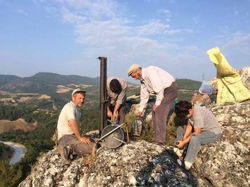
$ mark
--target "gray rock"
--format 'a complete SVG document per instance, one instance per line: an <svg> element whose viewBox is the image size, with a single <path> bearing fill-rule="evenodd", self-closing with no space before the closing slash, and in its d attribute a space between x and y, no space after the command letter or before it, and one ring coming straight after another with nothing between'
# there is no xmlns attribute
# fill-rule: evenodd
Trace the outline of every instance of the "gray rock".
<svg viewBox="0 0 250 187"><path fill-rule="evenodd" d="M209 186L222 187L229 186L236 187L250 186L250 123L250 117L249 113L250 109L250 100L239 104L222 106L210 105L208 106L218 119L222 127L222 134L221 139L214 143L202 147L194 164L190 171L183 170L176 162L176 156L170 148L154 144L144 141L131 142L113 150L104 148L98 150L95 162L90 166L85 166L82 161L82 158L78 158L72 161L70 165L65 165L62 161L55 149L50 151L40 158L30 174L18 187L26 187L49 186L55 187L59 186L76 187L104 187L113 186L117 187L138 186L157 186L182 187Z"/></svg>

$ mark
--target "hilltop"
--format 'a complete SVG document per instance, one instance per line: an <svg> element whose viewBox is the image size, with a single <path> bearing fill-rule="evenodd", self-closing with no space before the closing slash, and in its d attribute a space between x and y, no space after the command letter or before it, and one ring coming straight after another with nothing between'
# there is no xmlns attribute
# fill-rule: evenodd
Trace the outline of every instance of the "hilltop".
<svg viewBox="0 0 250 187"><path fill-rule="evenodd" d="M2 130L2 134L0 134L0 139L4 141L10 141L19 143L24 145L27 149L25 156L19 163L11 167L9 166L7 162L0 163L0 167L6 168L6 172L1 174L0 185L5 181L8 186L16 186L21 180L25 178L30 171L32 165L35 164L37 157L43 152L47 152L53 148L54 143L51 139L55 131L58 116L61 109L70 99L72 90L79 87L87 91L87 95L85 104L82 110L83 115L80 124L80 128L83 133L87 132L91 130L98 129L99 119L99 98L100 94L99 89L99 78L93 78L87 77L62 75L51 73L38 73L33 76L23 78L10 75L0 75L0 125ZM190 99L195 91L197 91L201 83L200 82L186 79L178 79L177 81L180 86L180 90L178 98L183 99ZM127 96L139 94L140 86L136 84L128 83ZM30 125L29 128L26 124Z"/></svg>

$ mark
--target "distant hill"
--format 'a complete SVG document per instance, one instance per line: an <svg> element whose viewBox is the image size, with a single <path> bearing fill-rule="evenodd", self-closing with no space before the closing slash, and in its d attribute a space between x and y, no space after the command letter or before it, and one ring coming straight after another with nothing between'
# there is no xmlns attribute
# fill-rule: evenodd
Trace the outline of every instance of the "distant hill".
<svg viewBox="0 0 250 187"><path fill-rule="evenodd" d="M56 93L57 87L59 85L68 86L66 85L72 84L99 85L99 77L95 78L85 77L74 75L61 75L53 73L42 73L42 72L34 75L30 77L21 78L16 76L8 75L0 75L0 90L4 91L15 92L19 92L40 93Z"/></svg>
<svg viewBox="0 0 250 187"><path fill-rule="evenodd" d="M42 72L40 72L30 77L26 77L22 78L17 76L11 75L0 75L0 90L4 91L15 92L20 92L43 93L55 93L57 89L56 89L58 85L60 85L67 86L71 84L80 85L92 85L99 86L100 81L100 77L92 78L84 76L72 75L62 75L54 73ZM180 89L195 90L196 90L200 87L201 83L201 82L188 79L177 79L177 83L178 83ZM128 84L134 85L133 84L133 83L128 82Z"/></svg>
<svg viewBox="0 0 250 187"><path fill-rule="evenodd" d="M87 93L86 103L88 103L88 106L98 106L100 93L99 90L100 77L92 78L84 76L70 75L62 75L54 73L41 72L29 77L21 78L21 77L10 75L0 75L0 101L4 101L6 103L15 103L32 106L36 105L40 107L41 103L47 107L52 106L55 108L61 108L70 98L70 94L72 90L78 87L84 89ZM177 83L179 86L179 90L178 99L190 100L194 92L198 90L202 82L186 79L177 79ZM133 84L128 82L127 96L129 96L140 93L139 81L138 84ZM46 102L40 99L45 97L48 98Z"/></svg>
<svg viewBox="0 0 250 187"><path fill-rule="evenodd" d="M202 82L193 80L187 79L178 79L176 80L179 87L179 89L194 90L198 90L200 88L201 84L201 83Z"/></svg>
<svg viewBox="0 0 250 187"><path fill-rule="evenodd" d="M22 78L17 76L11 75L0 75L0 86L10 83L14 82Z"/></svg>
<svg viewBox="0 0 250 187"><path fill-rule="evenodd" d="M99 84L99 77L93 78L88 77L84 76L72 75L63 75L52 73L40 72L30 77L24 79L29 81L42 83L45 84L59 85L78 84L97 85Z"/></svg>

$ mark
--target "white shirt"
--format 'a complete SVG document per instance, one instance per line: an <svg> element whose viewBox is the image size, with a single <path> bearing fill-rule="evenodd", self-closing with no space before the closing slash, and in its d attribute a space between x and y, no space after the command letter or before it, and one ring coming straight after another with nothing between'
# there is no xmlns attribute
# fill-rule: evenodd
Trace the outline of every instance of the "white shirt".
<svg viewBox="0 0 250 187"><path fill-rule="evenodd" d="M69 120L73 119L77 121L78 124L80 121L81 114L76 105L71 101L65 105L62 110L59 116L57 127L58 133L58 141L62 136L67 135L74 134L74 133L70 126L69 121Z"/></svg>
<svg viewBox="0 0 250 187"><path fill-rule="evenodd" d="M155 105L159 106L160 105L162 100L164 97L164 90L169 87L171 86L171 85L175 80L175 78L167 72L164 70L158 67L154 66L150 66L146 68L143 68L142 71L142 77L143 81L141 83L140 100L140 106L139 111L142 112L144 108L145 108L149 98L150 93L152 93L156 94L156 100Z"/></svg>

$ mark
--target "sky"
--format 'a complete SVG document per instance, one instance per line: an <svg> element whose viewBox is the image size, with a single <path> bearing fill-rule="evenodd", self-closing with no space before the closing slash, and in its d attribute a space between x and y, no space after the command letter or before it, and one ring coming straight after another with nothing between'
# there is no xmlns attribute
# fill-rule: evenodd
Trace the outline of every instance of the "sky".
<svg viewBox="0 0 250 187"><path fill-rule="evenodd" d="M183 78L201 81L203 73L205 81L216 77L216 69L207 54L207 50L217 46L233 68L240 69L250 65L250 0L139 0L0 0L0 74L28 77L40 72L50 72L65 75L76 75L92 77L100 77L100 62L97 57L107 57L107 76L123 77L130 82L134 79L127 76L127 71L132 64L139 64L142 68L153 65L162 68L178 79Z"/></svg>

